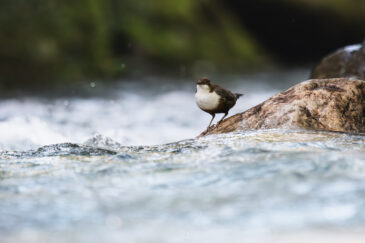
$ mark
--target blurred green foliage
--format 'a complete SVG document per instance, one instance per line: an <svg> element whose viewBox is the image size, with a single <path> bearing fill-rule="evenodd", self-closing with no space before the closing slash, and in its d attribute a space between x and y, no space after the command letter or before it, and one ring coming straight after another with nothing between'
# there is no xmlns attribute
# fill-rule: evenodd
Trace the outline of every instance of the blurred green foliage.
<svg viewBox="0 0 365 243"><path fill-rule="evenodd" d="M1 86L5 88L17 86L26 87L39 87L57 82L62 83L90 78L111 78L120 76L123 72L123 63L131 59L136 59L143 62L158 63L165 65L189 63L195 60L208 60L220 65L249 65L259 64L262 60L258 54L258 48L252 38L225 13L213 1L203 0L122 0L79 0L75 1L39 0L5 0L0 2L0 76Z"/></svg>
<svg viewBox="0 0 365 243"><path fill-rule="evenodd" d="M64 1L46 0L42 1L26 0L10 0L0 2L0 64L1 68L0 77L2 86L9 87L15 86L19 83L24 86L40 86L56 81L64 81L82 78L86 75L100 75L110 72L112 60L108 46L109 39L106 5L100 0Z"/></svg>
<svg viewBox="0 0 365 243"><path fill-rule="evenodd" d="M217 2L206 0L187 0L183 1L175 0L165 0L151 1L145 0L137 1L129 0L123 2L124 9L119 5L120 17L118 23L120 23L120 31L129 37L129 39L138 46L140 51L146 56L165 62L188 62L197 59L204 59L212 61L218 64L230 65L239 63L246 65L250 63L257 64L261 61L258 55L258 48L250 36L240 26L236 26L234 20L220 8Z"/></svg>
<svg viewBox="0 0 365 243"><path fill-rule="evenodd" d="M0 5L0 88L23 88L42 87L55 84L66 84L72 82L98 78L105 79L117 79L127 72L145 65L152 64L156 66L167 67L189 66L200 60L207 61L220 68L248 68L265 64L270 58L269 52L246 29L244 23L236 19L223 0L72 0L1 0ZM297 5L309 10L308 14L314 9L325 9L348 19L355 18L362 19L365 15L364 0L277 0L282 4ZM275 2L272 0L261 0L260 2ZM259 13L257 18L266 18ZM272 28L268 19L268 28Z"/></svg>

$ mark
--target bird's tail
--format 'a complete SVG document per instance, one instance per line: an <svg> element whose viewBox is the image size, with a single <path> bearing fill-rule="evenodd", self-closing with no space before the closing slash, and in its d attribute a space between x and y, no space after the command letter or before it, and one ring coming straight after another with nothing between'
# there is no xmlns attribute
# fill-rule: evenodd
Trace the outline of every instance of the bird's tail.
<svg viewBox="0 0 365 243"><path fill-rule="evenodd" d="M235 93L234 94L237 100L238 99L240 99L238 98L244 95L245 94Z"/></svg>

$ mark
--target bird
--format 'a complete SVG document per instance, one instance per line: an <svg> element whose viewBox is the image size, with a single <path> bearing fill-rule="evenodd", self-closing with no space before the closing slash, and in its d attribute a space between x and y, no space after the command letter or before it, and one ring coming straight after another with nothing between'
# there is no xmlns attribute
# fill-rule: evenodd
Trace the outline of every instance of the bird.
<svg viewBox="0 0 365 243"><path fill-rule="evenodd" d="M196 103L200 109L210 114L212 118L206 130L209 130L213 121L215 117L215 114L220 113L224 113L224 115L217 124L218 126L228 114L229 110L235 105L239 97L244 95L239 93L234 93L218 85L213 85L207 77L202 77L197 81L197 85L196 89L195 98Z"/></svg>

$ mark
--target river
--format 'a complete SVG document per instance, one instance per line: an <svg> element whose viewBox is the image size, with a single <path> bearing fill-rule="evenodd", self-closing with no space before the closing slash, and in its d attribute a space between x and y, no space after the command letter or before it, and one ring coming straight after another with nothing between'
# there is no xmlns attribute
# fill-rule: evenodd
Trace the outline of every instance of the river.
<svg viewBox="0 0 365 243"><path fill-rule="evenodd" d="M197 108L194 102L195 83L191 81L152 77L144 80L129 80L108 86L93 82L86 88L88 95L46 95L27 96L0 100L0 242L214 242L306 242L317 234L330 237L331 241L345 237L347 242L363 242L365 221L365 137L350 134L299 130L265 130L217 135L194 139L209 124L210 116ZM291 72L272 72L226 77L225 86L236 92L246 93L229 115L248 109L271 96L305 79L308 74L308 70L295 70Z"/></svg>

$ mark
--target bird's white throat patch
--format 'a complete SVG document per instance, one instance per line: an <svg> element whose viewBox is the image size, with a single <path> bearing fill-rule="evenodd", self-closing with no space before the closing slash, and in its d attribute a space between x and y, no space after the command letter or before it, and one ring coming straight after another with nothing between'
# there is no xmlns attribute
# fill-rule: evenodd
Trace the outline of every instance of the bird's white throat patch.
<svg viewBox="0 0 365 243"><path fill-rule="evenodd" d="M195 95L195 100L200 109L205 110L213 110L218 107L220 98L214 91L210 93L210 89L208 85L197 85L197 91Z"/></svg>

